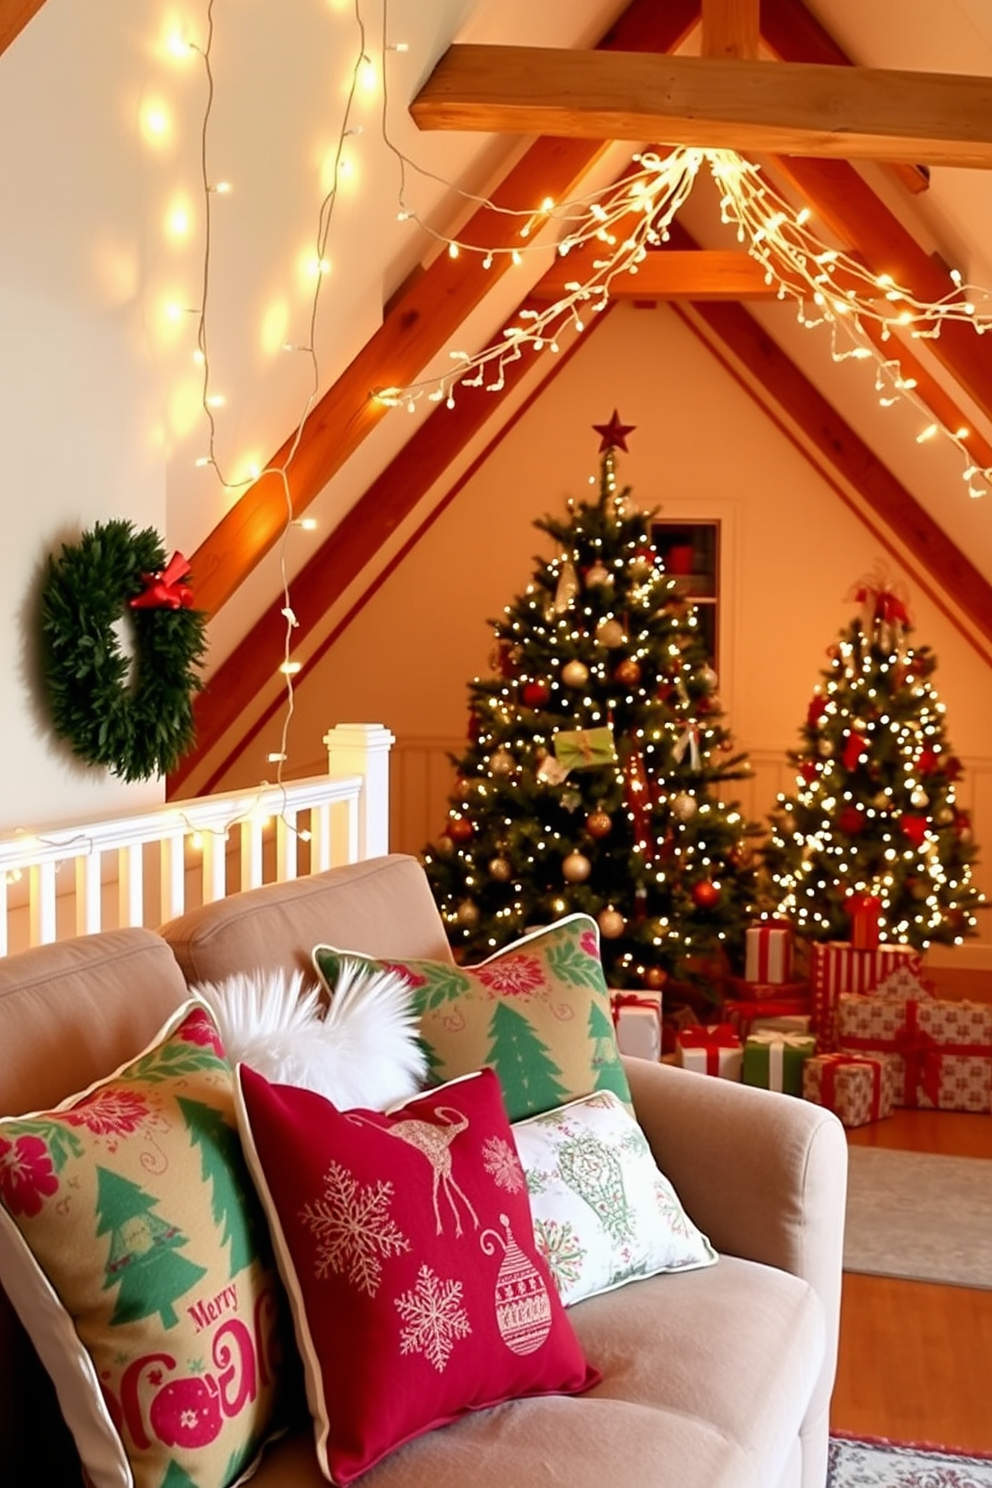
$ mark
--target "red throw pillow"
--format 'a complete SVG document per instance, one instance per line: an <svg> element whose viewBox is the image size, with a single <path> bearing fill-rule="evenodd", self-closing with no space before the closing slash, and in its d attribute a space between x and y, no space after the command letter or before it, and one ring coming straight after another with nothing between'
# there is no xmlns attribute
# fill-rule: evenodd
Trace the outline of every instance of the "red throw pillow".
<svg viewBox="0 0 992 1488"><path fill-rule="evenodd" d="M468 1412L521 1396L581 1392L598 1381L598 1372L588 1366L535 1242L529 1198L495 1075L489 1068L413 1099L389 1114L361 1110L339 1111L324 1097L303 1089L273 1084L241 1065L239 1113L246 1156L271 1224L279 1264L292 1303L322 1472L334 1484L347 1484L401 1444Z"/></svg>

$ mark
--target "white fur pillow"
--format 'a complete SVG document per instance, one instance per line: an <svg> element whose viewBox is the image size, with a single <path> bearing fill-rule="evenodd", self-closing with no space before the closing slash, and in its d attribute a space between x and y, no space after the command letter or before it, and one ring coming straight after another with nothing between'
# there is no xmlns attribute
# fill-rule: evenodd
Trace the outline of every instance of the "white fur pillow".
<svg viewBox="0 0 992 1488"><path fill-rule="evenodd" d="M231 1064L243 1062L272 1082L302 1087L321 1094L342 1109L360 1107L381 1110L420 1091L427 1073L427 1061L417 1036L418 1022L412 1010L410 985L396 972L369 971L361 961L344 961L331 1004L324 1016L317 988L304 990L304 973L237 974L219 984L206 984L194 990L212 1007Z"/></svg>

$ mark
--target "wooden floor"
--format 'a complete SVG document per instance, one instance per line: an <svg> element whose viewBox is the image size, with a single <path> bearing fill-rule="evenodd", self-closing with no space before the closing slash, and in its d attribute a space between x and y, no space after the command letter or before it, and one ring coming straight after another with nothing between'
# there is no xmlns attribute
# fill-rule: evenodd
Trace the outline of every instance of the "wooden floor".
<svg viewBox="0 0 992 1488"><path fill-rule="evenodd" d="M992 1290L979 1290L852 1274L844 1275L838 1374L831 1409L831 1429L901 1441L924 1442L978 1452L992 1452ZM849 1143L962 1156L992 1158L992 1116L942 1112L897 1110L890 1119L848 1132Z"/></svg>

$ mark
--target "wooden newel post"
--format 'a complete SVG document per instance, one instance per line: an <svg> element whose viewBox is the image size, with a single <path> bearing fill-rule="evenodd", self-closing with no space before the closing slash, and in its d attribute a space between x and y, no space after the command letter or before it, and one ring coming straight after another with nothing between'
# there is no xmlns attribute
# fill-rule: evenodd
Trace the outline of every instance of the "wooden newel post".
<svg viewBox="0 0 992 1488"><path fill-rule="evenodd" d="M355 775L362 775L364 783L359 804L357 830L357 856L359 860L386 854L389 850L389 756L395 737L388 728L379 724L339 724L328 731L323 740L328 752L328 773L333 778Z"/></svg>

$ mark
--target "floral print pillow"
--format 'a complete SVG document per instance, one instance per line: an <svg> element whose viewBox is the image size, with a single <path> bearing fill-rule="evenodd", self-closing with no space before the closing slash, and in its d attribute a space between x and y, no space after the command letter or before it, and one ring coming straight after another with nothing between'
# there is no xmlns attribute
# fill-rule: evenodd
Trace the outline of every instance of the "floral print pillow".
<svg viewBox="0 0 992 1488"><path fill-rule="evenodd" d="M669 1180L658 1170L642 1129L613 1094L606 1090L515 1125L513 1131L531 1202L537 1248L547 1263L565 1305L657 1273L693 1269L713 1264L718 1257L707 1239L687 1217Z"/></svg>
<svg viewBox="0 0 992 1488"><path fill-rule="evenodd" d="M285 1313L261 1208L244 1164L233 1107L233 1073L206 1005L192 1000L176 1012L147 1050L109 1077L54 1110L0 1120L0 1278L52 1378L86 1473L96 1488L125 1484L143 1488L228 1488L250 1466L272 1428L281 1371L280 1319Z"/></svg>
<svg viewBox="0 0 992 1488"><path fill-rule="evenodd" d="M574 914L518 940L478 966L460 967L451 962L420 960L382 962L327 946L316 946L313 961L332 998L342 967L354 961L401 973L409 983L431 1071L437 1081L451 1080L487 1065L495 1069L511 1121L560 1106L572 1098L597 1090L610 1090L628 1104L631 1096L619 1054L600 954L598 925L588 915Z"/></svg>

